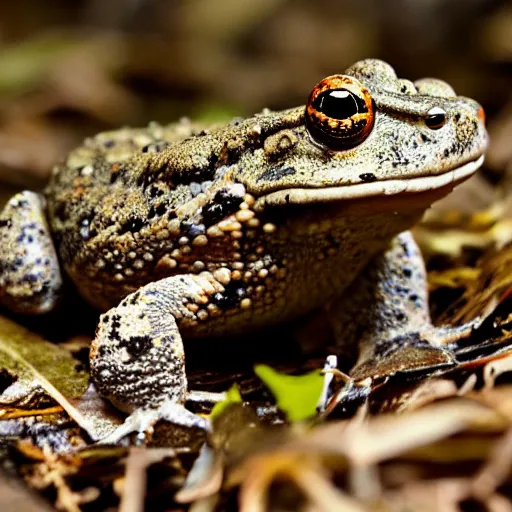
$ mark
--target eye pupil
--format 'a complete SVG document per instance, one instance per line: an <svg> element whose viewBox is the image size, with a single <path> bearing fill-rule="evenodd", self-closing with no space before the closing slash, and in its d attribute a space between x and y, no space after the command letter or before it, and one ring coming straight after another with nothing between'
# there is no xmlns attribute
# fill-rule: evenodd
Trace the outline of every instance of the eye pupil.
<svg viewBox="0 0 512 512"><path fill-rule="evenodd" d="M333 75L325 78L316 85L311 92L305 110L305 124L312 141L330 150L339 151L355 147L366 139L372 130L375 118L374 105L372 98L368 90L355 78L343 75Z"/></svg>
<svg viewBox="0 0 512 512"><path fill-rule="evenodd" d="M360 111L357 99L354 94L344 89L333 89L335 90L326 91L318 96L315 102L315 108L320 112L331 118L341 120L349 118Z"/></svg>
<svg viewBox="0 0 512 512"><path fill-rule="evenodd" d="M427 113L425 120L425 124L431 129L438 129L442 127L445 123L447 119L447 113L443 108L439 107L432 107Z"/></svg>

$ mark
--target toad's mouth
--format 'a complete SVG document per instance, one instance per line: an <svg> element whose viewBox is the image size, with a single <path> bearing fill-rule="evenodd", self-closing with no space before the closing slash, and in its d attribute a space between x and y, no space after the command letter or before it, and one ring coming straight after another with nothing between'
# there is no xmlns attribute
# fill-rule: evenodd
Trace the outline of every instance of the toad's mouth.
<svg viewBox="0 0 512 512"><path fill-rule="evenodd" d="M261 210L265 207L292 204L298 204L325 203L358 200L387 198L391 199L398 196L417 197L418 194L430 197L434 200L445 195L455 186L469 178L482 164L484 160L484 154L477 159L439 175L396 180L387 180L345 186L318 188L296 188L276 191L265 195L258 198L255 205L255 210Z"/></svg>

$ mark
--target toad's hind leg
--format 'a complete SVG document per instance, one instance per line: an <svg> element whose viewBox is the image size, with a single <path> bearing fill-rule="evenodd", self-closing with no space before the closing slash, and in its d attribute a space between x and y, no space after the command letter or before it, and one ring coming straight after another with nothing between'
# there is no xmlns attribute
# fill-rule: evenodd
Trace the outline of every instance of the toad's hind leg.
<svg viewBox="0 0 512 512"><path fill-rule="evenodd" d="M453 354L446 346L468 335L477 321L458 327L436 327L432 325L428 307L426 272L421 254L410 232L403 232L395 238L386 252L373 261L340 300L330 304L328 313L338 341L347 347L358 347L357 363L350 373L357 380L389 376L397 372L425 369L455 364Z"/></svg>
<svg viewBox="0 0 512 512"><path fill-rule="evenodd" d="M152 425L159 419L165 419L178 424L208 428L208 423L202 418L186 410L183 406L187 391L187 384L183 346L179 328L187 327L191 328L199 321L196 315L199 307L208 303L210 295L222 289L208 272L199 276L187 274L169 277L149 284L128 296L117 306L101 316L95 339L91 347L91 375L99 392L120 409L131 413L124 425L102 442L116 442L128 433L138 431L142 436L152 431Z"/></svg>
<svg viewBox="0 0 512 512"><path fill-rule="evenodd" d="M0 303L13 311L21 313L44 313L54 308L60 296L62 285L62 280L56 253L45 217L43 197L33 192L25 191L12 196L0 214Z"/></svg>

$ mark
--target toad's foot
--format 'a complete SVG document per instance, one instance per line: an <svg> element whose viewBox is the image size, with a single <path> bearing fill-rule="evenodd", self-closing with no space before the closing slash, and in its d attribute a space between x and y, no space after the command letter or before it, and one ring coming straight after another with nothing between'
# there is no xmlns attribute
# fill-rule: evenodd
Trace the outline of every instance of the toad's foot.
<svg viewBox="0 0 512 512"><path fill-rule="evenodd" d="M153 433L155 424L161 420L165 420L177 425L192 428L198 428L210 432L211 430L211 424L209 420L193 413L184 408L181 404L178 404L168 400L155 409L138 409L127 417L122 425L121 425L113 432L99 441L99 444L115 444L119 442L128 435L137 432L136 440L137 444L143 443L151 437Z"/></svg>
<svg viewBox="0 0 512 512"><path fill-rule="evenodd" d="M43 197L33 192L25 191L12 196L0 214L0 303L13 311L21 313L46 313L55 307L61 292L62 280L56 253L45 217Z"/></svg>
<svg viewBox="0 0 512 512"><path fill-rule="evenodd" d="M459 327L436 327L432 325L428 308L426 272L419 250L411 234L404 231L393 240L388 250L372 263L342 298L329 306L329 314L337 339L345 346L358 347L357 363L349 373L355 382L367 379L382 379L399 372L421 371L453 366L456 362L450 347L459 340L468 336L479 323L479 319Z"/></svg>
<svg viewBox="0 0 512 512"><path fill-rule="evenodd" d="M117 306L101 316L95 339L90 348L91 375L99 392L120 409L133 414L107 441L112 442L133 431L150 431L154 423L160 418L184 425L208 427L203 419L187 411L182 405L187 397L187 381L185 371L185 359L181 335L178 327L193 325L199 321L196 315L198 304L204 305L210 295L220 290L219 286L208 273L199 276L187 275L174 276L146 285L127 297Z"/></svg>

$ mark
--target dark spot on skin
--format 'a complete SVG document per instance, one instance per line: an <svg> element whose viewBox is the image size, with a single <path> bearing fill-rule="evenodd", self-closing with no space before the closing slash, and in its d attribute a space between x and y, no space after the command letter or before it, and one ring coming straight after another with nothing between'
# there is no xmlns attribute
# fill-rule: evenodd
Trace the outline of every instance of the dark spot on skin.
<svg viewBox="0 0 512 512"><path fill-rule="evenodd" d="M55 209L55 215L60 221L64 221L67 219L66 204L62 202L58 203Z"/></svg>
<svg viewBox="0 0 512 512"><path fill-rule="evenodd" d="M377 180L376 176L372 173L364 173L358 176L364 182L369 183L373 182Z"/></svg>
<svg viewBox="0 0 512 512"><path fill-rule="evenodd" d="M130 219L123 224L121 226L119 230L119 234L123 234L129 232L134 233L140 231L145 224L145 223L142 219L133 217L135 218Z"/></svg>
<svg viewBox="0 0 512 512"><path fill-rule="evenodd" d="M444 153L444 157L446 158L448 157L450 153L448 149L445 149L443 155Z"/></svg>
<svg viewBox="0 0 512 512"><path fill-rule="evenodd" d="M156 185L152 185L148 190L149 196L152 198L156 198L162 196L165 192L157 186Z"/></svg>
<svg viewBox="0 0 512 512"><path fill-rule="evenodd" d="M406 242L401 242L400 245L403 252L405 256L410 257L411 255L409 248L409 244L405 243Z"/></svg>
<svg viewBox="0 0 512 512"><path fill-rule="evenodd" d="M396 286L395 289L395 293L399 295L404 295L408 293L408 289L401 286Z"/></svg>
<svg viewBox="0 0 512 512"><path fill-rule="evenodd" d="M121 341L119 345L121 347L125 347L127 351L131 356L135 357L139 357L149 350L152 346L151 341L151 337L147 335L145 336L133 336L126 340Z"/></svg>
<svg viewBox="0 0 512 512"><path fill-rule="evenodd" d="M120 341L121 339L119 333L119 329L121 325L120 316L119 314L114 314L111 318L109 334L108 333L108 338L111 340Z"/></svg>
<svg viewBox="0 0 512 512"><path fill-rule="evenodd" d="M457 122L459 122L461 117L460 113L456 113L454 116L454 120Z"/></svg>
<svg viewBox="0 0 512 512"><path fill-rule="evenodd" d="M266 170L262 173L260 175L257 179L257 181L276 181L284 177L296 174L296 170L292 167L271 168Z"/></svg>
<svg viewBox="0 0 512 512"><path fill-rule="evenodd" d="M125 170L121 165L121 164L116 162L111 165L110 169L111 173L110 178L110 183L113 184L122 176L124 176Z"/></svg>
<svg viewBox="0 0 512 512"><path fill-rule="evenodd" d="M142 153L159 153L161 152L169 146L168 142L164 141L158 141L146 145L141 148Z"/></svg>
<svg viewBox="0 0 512 512"><path fill-rule="evenodd" d="M418 295L414 294L412 294L409 296L409 300L413 302L415 302L419 299Z"/></svg>
<svg viewBox="0 0 512 512"><path fill-rule="evenodd" d="M431 142L431 139L426 135L422 133L420 136L422 140L424 143Z"/></svg>
<svg viewBox="0 0 512 512"><path fill-rule="evenodd" d="M50 284L48 281L44 281L41 285L39 291L36 293L41 296L47 296L49 291L51 290Z"/></svg>
<svg viewBox="0 0 512 512"><path fill-rule="evenodd" d="M35 274L29 274L31 273L24 275L23 279L21 279L25 282L30 283L34 283L38 281L39 278L40 277Z"/></svg>
<svg viewBox="0 0 512 512"><path fill-rule="evenodd" d="M1 228L5 227L10 228L12 224L10 220L6 219L0 219L0 228Z"/></svg>
<svg viewBox="0 0 512 512"><path fill-rule="evenodd" d="M27 200L22 199L24 200L19 200L17 204L13 204L13 208L16 209L22 209L29 205L28 204Z"/></svg>
<svg viewBox="0 0 512 512"><path fill-rule="evenodd" d="M412 276L412 272L411 269L407 268L405 268L404 267L403 272L404 277L409 278Z"/></svg>
<svg viewBox="0 0 512 512"><path fill-rule="evenodd" d="M103 345L100 345L98 349L98 353L97 357L102 358L106 357L109 353L110 351L107 346Z"/></svg>
<svg viewBox="0 0 512 512"><path fill-rule="evenodd" d="M245 296L246 293L244 288L240 286L240 284L235 281L231 281L225 288L224 292L218 292L213 295L210 300L214 304L220 308L224 310L231 309L235 308Z"/></svg>
<svg viewBox="0 0 512 512"><path fill-rule="evenodd" d="M104 147L108 149L114 147L116 143L115 140L106 140L104 143Z"/></svg>
<svg viewBox="0 0 512 512"><path fill-rule="evenodd" d="M203 219L205 226L210 226L218 222L232 213L237 211L244 198L237 195L233 195L229 190L220 190L215 196L212 202L205 206L202 210Z"/></svg>
<svg viewBox="0 0 512 512"><path fill-rule="evenodd" d="M163 216L166 212L167 211L167 207L165 203L161 203L156 206L151 206L149 211L148 214L148 218L152 218L156 216L159 217Z"/></svg>
<svg viewBox="0 0 512 512"><path fill-rule="evenodd" d="M138 176L137 179L137 186L141 188L144 192L153 182L159 181L162 175L169 175L168 181L171 185L172 183L169 181L172 173L168 173L168 162L161 163L160 161L158 166L156 166L154 161L148 159L146 166ZM173 180L176 177L172 176Z"/></svg>
<svg viewBox="0 0 512 512"><path fill-rule="evenodd" d="M140 298L140 294L139 292L135 292L134 294L130 296L126 299L126 303L131 305L135 305L138 301Z"/></svg>
<svg viewBox="0 0 512 512"><path fill-rule="evenodd" d="M219 159L217 155L212 153L209 157L207 166L202 168L190 169L188 172L177 175L173 175L172 178L174 184L177 185L181 184L185 185L189 185L193 182L202 183L205 181L209 181L213 180Z"/></svg>

